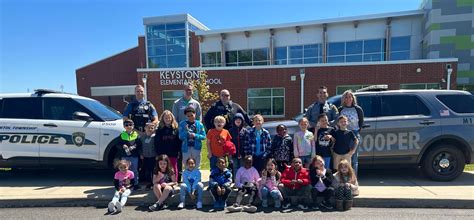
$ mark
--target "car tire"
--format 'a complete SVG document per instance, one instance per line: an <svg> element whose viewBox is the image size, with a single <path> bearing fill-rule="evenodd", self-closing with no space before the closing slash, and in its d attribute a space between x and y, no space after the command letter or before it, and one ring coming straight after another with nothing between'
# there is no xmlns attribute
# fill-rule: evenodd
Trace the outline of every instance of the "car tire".
<svg viewBox="0 0 474 220"><path fill-rule="evenodd" d="M456 179L463 172L465 164L464 155L459 149L454 146L450 145L439 145L429 150L423 160L421 166L424 174L429 178L436 181L450 181Z"/></svg>

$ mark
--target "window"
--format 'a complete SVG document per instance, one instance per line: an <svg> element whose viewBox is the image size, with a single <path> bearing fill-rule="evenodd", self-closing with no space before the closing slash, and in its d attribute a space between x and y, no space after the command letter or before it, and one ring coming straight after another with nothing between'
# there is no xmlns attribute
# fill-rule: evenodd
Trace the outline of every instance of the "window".
<svg viewBox="0 0 474 220"><path fill-rule="evenodd" d="M328 52L327 59L328 63L345 62L345 57L344 59L345 51L345 43L343 42L340 42L336 43L329 43L328 46Z"/></svg>
<svg viewBox="0 0 474 220"><path fill-rule="evenodd" d="M390 49L391 49L390 54L390 59L393 60L406 60L410 59L410 36L404 36L402 37L395 37L391 38Z"/></svg>
<svg viewBox="0 0 474 220"><path fill-rule="evenodd" d="M201 65L204 67L216 67L221 66L221 52L210 52L206 53L202 53L202 61Z"/></svg>
<svg viewBox="0 0 474 220"><path fill-rule="evenodd" d="M44 110L43 117L44 119L53 120L73 120L73 116L74 112L85 112L89 114L89 112L82 106L75 102L71 99L57 98L44 98L43 101L43 106Z"/></svg>
<svg viewBox="0 0 474 220"><path fill-rule="evenodd" d="M373 108L374 105L373 104L375 101L376 97L374 96L366 96L358 95L360 96L356 96L357 102L364 112L364 117L376 117L376 114Z"/></svg>
<svg viewBox="0 0 474 220"><path fill-rule="evenodd" d="M165 91L162 91L162 102L163 110L170 110L171 112L174 101L175 101L183 96L183 90L169 90Z"/></svg>
<svg viewBox="0 0 474 220"><path fill-rule="evenodd" d="M381 109L380 116L395 116L418 115L431 115L429 110L424 103L422 103L420 99L416 96L412 95L385 95L381 97Z"/></svg>
<svg viewBox="0 0 474 220"><path fill-rule="evenodd" d="M363 61L383 61L384 59L384 43L385 41L381 39L376 39L374 40L364 40L364 54Z"/></svg>
<svg viewBox="0 0 474 220"><path fill-rule="evenodd" d="M287 63L287 47L276 47L275 50L275 65L286 65Z"/></svg>
<svg viewBox="0 0 474 220"><path fill-rule="evenodd" d="M301 45L297 46L290 46L289 49L289 64L302 64L303 62L303 46Z"/></svg>
<svg viewBox="0 0 474 220"><path fill-rule="evenodd" d="M444 104L453 111L457 113L474 113L474 95L456 95L452 94L454 95L438 95L437 98Z"/></svg>
<svg viewBox="0 0 474 220"><path fill-rule="evenodd" d="M185 67L187 66L186 59L186 54L187 50L186 43L186 31L184 23L169 23L171 24L150 25L146 27L147 41L148 62L149 68L162 68Z"/></svg>
<svg viewBox="0 0 474 220"><path fill-rule="evenodd" d="M73 99L94 114L103 120L108 121L112 121L117 120L122 118L122 115L116 110L112 108L97 101L88 99ZM89 115L92 116L93 118L93 115ZM88 113L87 110L86 113Z"/></svg>
<svg viewBox="0 0 474 220"><path fill-rule="evenodd" d="M2 117L5 118L31 119L41 119L41 103L40 98L4 98L3 101L3 112Z"/></svg>
<svg viewBox="0 0 474 220"><path fill-rule="evenodd" d="M439 89L440 87L438 83L416 83L414 84L400 84L400 89L418 89L422 90L427 89Z"/></svg>
<svg viewBox="0 0 474 220"><path fill-rule="evenodd" d="M263 65L268 65L268 48L260 48L258 49L239 50L235 51L226 51L225 56L226 54L226 66L242 66Z"/></svg>
<svg viewBox="0 0 474 220"><path fill-rule="evenodd" d="M304 58L303 62L304 64L317 63L321 63L321 58L322 60L321 53L322 55L321 49L319 44L311 44L309 45L304 45L303 48L303 58Z"/></svg>
<svg viewBox="0 0 474 220"><path fill-rule="evenodd" d="M265 116L284 116L284 101L285 97L284 88L255 88L247 90L248 104L248 112L250 115L261 114Z"/></svg>
<svg viewBox="0 0 474 220"><path fill-rule="evenodd" d="M353 41L349 42L346 42L346 62L362 62L363 45L363 41Z"/></svg>

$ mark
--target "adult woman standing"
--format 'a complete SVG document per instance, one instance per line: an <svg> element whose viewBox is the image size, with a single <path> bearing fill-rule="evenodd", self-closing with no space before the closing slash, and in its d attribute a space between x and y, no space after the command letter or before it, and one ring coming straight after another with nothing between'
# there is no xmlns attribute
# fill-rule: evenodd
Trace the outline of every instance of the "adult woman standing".
<svg viewBox="0 0 474 220"><path fill-rule="evenodd" d="M340 114L337 116L343 115L347 117L349 122L348 129L353 131L356 136L359 140L359 146L361 142L360 132L364 121L364 114L363 110L357 103L356 97L354 95L351 90L346 90L342 96L341 105L338 110ZM358 145L351 159L352 161L352 166L357 176L358 170Z"/></svg>

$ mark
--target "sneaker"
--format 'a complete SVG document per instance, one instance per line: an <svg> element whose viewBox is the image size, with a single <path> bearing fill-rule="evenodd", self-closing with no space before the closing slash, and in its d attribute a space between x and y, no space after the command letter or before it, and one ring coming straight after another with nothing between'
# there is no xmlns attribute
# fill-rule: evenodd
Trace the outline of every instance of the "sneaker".
<svg viewBox="0 0 474 220"><path fill-rule="evenodd" d="M257 211L257 207L256 206L248 205L243 207L243 211L250 213L255 213Z"/></svg>
<svg viewBox="0 0 474 220"><path fill-rule="evenodd" d="M333 208L331 204L330 206L330 204L326 202L323 202L319 205L322 207L328 210L332 210Z"/></svg>
<svg viewBox="0 0 474 220"><path fill-rule="evenodd" d="M233 205L228 207L227 210L230 212L238 212L242 211L242 207L237 204L235 204Z"/></svg>
<svg viewBox="0 0 474 220"><path fill-rule="evenodd" d="M110 202L108 205L108 212L111 213L115 212L116 210L116 208L113 202Z"/></svg>
<svg viewBox="0 0 474 220"><path fill-rule="evenodd" d="M307 210L309 208L307 206L303 204L299 204L298 207L299 208L303 210Z"/></svg>
<svg viewBox="0 0 474 220"><path fill-rule="evenodd" d="M274 201L274 207L276 208L280 208L281 206L281 200L278 199Z"/></svg>
<svg viewBox="0 0 474 220"><path fill-rule="evenodd" d="M289 208L291 205L291 203L289 202L285 202L282 207L285 209Z"/></svg>
<svg viewBox="0 0 474 220"><path fill-rule="evenodd" d="M262 207L267 208L268 206L268 200L264 199L266 200L262 200Z"/></svg>
<svg viewBox="0 0 474 220"><path fill-rule="evenodd" d="M161 204L156 203L148 207L150 211L156 211L162 208L164 206Z"/></svg>
<svg viewBox="0 0 474 220"><path fill-rule="evenodd" d="M185 205L184 202L180 202L178 206L178 209L183 209Z"/></svg>
<svg viewBox="0 0 474 220"><path fill-rule="evenodd" d="M116 204L117 212L122 212L122 206L121 202L117 202Z"/></svg>
<svg viewBox="0 0 474 220"><path fill-rule="evenodd" d="M197 202L196 207L197 209L201 209L202 207L202 202Z"/></svg>

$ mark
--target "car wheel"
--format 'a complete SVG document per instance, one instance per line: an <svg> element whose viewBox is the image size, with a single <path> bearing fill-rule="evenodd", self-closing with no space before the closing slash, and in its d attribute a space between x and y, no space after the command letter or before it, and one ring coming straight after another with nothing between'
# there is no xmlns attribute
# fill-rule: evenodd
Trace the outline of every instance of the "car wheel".
<svg viewBox="0 0 474 220"><path fill-rule="evenodd" d="M441 145L436 147L429 150L426 155L422 163L422 169L424 174L429 178L433 180L440 181L450 181L458 177L463 171L465 164L463 153L457 148L451 145Z"/></svg>

